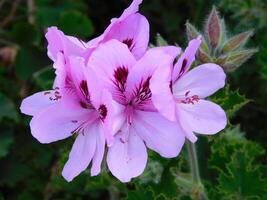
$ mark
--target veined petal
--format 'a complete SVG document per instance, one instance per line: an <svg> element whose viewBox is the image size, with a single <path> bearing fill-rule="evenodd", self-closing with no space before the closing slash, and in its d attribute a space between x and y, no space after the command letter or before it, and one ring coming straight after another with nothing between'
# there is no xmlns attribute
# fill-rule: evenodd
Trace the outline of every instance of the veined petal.
<svg viewBox="0 0 267 200"><path fill-rule="evenodd" d="M136 94L136 89L140 88L140 85L144 84L146 81L150 79L157 68L161 66L165 66L167 67L172 65L173 59L170 55L165 53L162 49L158 48L153 48L148 50L144 56L139 60L129 73L129 75L127 78L126 91L126 95L128 99L133 98Z"/></svg>
<svg viewBox="0 0 267 200"><path fill-rule="evenodd" d="M133 125L137 133L145 142L148 147L153 150L159 153L161 156L169 158L176 157L180 152L182 148L185 141L185 137L184 132L180 126L177 122L171 122L156 112L149 112L137 111L135 119Z"/></svg>
<svg viewBox="0 0 267 200"><path fill-rule="evenodd" d="M101 79L105 88L107 88L112 94L113 98L117 101L121 101L125 88L126 81L129 71L136 62L134 57L131 53L126 45L116 40L112 40L100 45L90 56L88 64L95 72Z"/></svg>
<svg viewBox="0 0 267 200"><path fill-rule="evenodd" d="M97 146L97 137L99 137L99 131L97 125L97 123L94 123L90 125L85 129L83 134L79 134L76 139L74 143L71 151L69 155L69 158L63 169L62 174L65 179L69 182L73 180L73 178L74 178L86 169L94 156L102 156L100 155L96 155ZM100 163L101 163L102 159L102 158L98 158ZM99 153L101 154L101 152L97 152ZM94 169L95 171L95 167L94 165Z"/></svg>
<svg viewBox="0 0 267 200"><path fill-rule="evenodd" d="M107 31L105 36L103 40L103 42L105 42L112 39L116 39L123 43L127 45L130 51L132 52L136 59L138 59L144 55L146 50L148 46L149 38L149 24L146 18L142 15L138 13L137 14L133 14L121 21L116 23L113 23L113 26Z"/></svg>
<svg viewBox="0 0 267 200"><path fill-rule="evenodd" d="M185 50L184 52L178 60L174 67L172 77L172 81L174 82L180 77L187 72L194 61L195 59L195 55L201 43L202 42L200 37L196 38L198 39L194 39L190 41L188 46Z"/></svg>
<svg viewBox="0 0 267 200"><path fill-rule="evenodd" d="M186 98L187 96L191 96L196 95L202 98L209 96L221 88L224 87L226 75L221 67L215 64L209 63L196 67L183 76L176 82L173 85L173 93L175 97L180 98Z"/></svg>
<svg viewBox="0 0 267 200"><path fill-rule="evenodd" d="M50 94L51 94L55 91L52 90L48 90L50 91L44 91L36 93L30 96L25 98L22 102L20 108L21 112L27 115L33 116L38 114L39 113L43 110L56 103L58 101L54 101L50 99L49 100Z"/></svg>
<svg viewBox="0 0 267 200"><path fill-rule="evenodd" d="M69 109L63 104L59 102L52 105L42 111L33 117L30 123L31 131L32 135L41 143L50 143L55 141L64 139L72 135L75 130L82 124L83 124L85 120L89 120L91 116L90 114L91 112L85 109L81 109L77 110Z"/></svg>
<svg viewBox="0 0 267 200"><path fill-rule="evenodd" d="M116 135L114 144L108 149L107 160L108 167L112 174L116 177L122 182L129 182L133 178L139 176L144 170L146 165L147 159L147 153L145 145L141 138L137 134L132 127L128 130L128 134L126 129ZM125 134L129 136L125 140Z"/></svg>
<svg viewBox="0 0 267 200"><path fill-rule="evenodd" d="M227 124L227 119L226 115L224 111L221 107L216 104L209 101L203 100L199 100L197 103L193 104L182 104L184 103L177 104L178 108L180 114L181 124L184 124L194 132L201 134L206 134L208 135L215 134L220 131L224 129Z"/></svg>

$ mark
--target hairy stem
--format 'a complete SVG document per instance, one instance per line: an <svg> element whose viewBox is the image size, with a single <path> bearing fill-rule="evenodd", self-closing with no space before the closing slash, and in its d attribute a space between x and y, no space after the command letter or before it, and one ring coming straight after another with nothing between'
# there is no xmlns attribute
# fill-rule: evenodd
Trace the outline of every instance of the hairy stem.
<svg viewBox="0 0 267 200"><path fill-rule="evenodd" d="M190 168L192 176L193 181L195 185L195 189L193 192L193 196L195 200L208 200L208 198L205 192L205 189L201 181L199 170L199 167L197 154L195 144L192 143L187 141L187 149L188 151Z"/></svg>

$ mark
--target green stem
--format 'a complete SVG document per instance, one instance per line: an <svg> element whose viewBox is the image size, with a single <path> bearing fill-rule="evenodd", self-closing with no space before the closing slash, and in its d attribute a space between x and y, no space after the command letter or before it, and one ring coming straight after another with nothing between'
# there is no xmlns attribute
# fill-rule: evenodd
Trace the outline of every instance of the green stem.
<svg viewBox="0 0 267 200"><path fill-rule="evenodd" d="M196 190L198 191L194 191L193 197L194 195L195 197L195 199L198 200L208 200L208 198L205 192L205 189L201 181L199 170L199 167L197 154L195 144L192 143L187 141L187 146L189 158L190 168L194 184L196 185Z"/></svg>

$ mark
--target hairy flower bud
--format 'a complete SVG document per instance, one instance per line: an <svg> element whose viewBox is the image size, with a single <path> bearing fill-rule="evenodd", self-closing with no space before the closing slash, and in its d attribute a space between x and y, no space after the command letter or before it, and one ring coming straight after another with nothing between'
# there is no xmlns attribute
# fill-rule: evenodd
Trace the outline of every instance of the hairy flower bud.
<svg viewBox="0 0 267 200"><path fill-rule="evenodd" d="M215 7L214 6L208 18L205 30L205 32L207 35L208 40L211 46L214 48L218 47L219 44L221 39L222 33L222 29L220 21L218 14L218 13Z"/></svg>
<svg viewBox="0 0 267 200"><path fill-rule="evenodd" d="M248 31L244 32L234 36L227 41L224 45L222 50L224 51L222 52L229 52L237 49L243 46L252 35L253 35L253 31Z"/></svg>

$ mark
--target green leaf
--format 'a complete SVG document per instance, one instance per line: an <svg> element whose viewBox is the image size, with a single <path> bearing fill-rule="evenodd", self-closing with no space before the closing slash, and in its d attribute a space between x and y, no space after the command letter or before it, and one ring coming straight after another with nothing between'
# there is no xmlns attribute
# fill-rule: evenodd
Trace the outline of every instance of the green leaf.
<svg viewBox="0 0 267 200"><path fill-rule="evenodd" d="M230 161L227 165L227 170L219 175L218 181L219 181L218 189L225 199L234 199L232 200L239 199L263 199L263 194L267 192L267 179L262 178L262 173L259 165L253 164L253 158L249 156L246 152L238 151L233 154Z"/></svg>
<svg viewBox="0 0 267 200"><path fill-rule="evenodd" d="M1 133L0 136L0 159L4 157L8 154L10 148L14 141L14 140L13 136L9 133Z"/></svg>
<svg viewBox="0 0 267 200"><path fill-rule="evenodd" d="M32 25L26 22L19 22L14 24L11 31L11 35L13 36L14 40L20 44L25 46L29 46L33 44L38 44L41 38L41 36L40 31L37 31L35 27Z"/></svg>
<svg viewBox="0 0 267 200"><path fill-rule="evenodd" d="M14 120L14 121L18 121L18 114L14 104L11 99L10 99L6 96L4 94L0 93L0 121L4 118L8 118Z"/></svg>
<svg viewBox="0 0 267 200"><path fill-rule="evenodd" d="M128 194L128 196L124 199L127 200L132 200L147 199L147 200L152 199L156 199L153 197L153 193L145 188L146 187L141 187L137 188L137 189L133 191L129 191Z"/></svg>
<svg viewBox="0 0 267 200"><path fill-rule="evenodd" d="M85 15L77 11L66 11L65 13L64 11L60 17L58 24L59 28L65 33L69 35L76 35L83 38L88 37L92 35L94 31L94 27L90 19Z"/></svg>
<svg viewBox="0 0 267 200"><path fill-rule="evenodd" d="M24 48L20 49L18 53L16 58L15 67L16 75L22 80L26 80L30 79L34 72L38 71L39 70L44 66L48 65L48 59L46 55L40 49L33 47L29 48Z"/></svg>
<svg viewBox="0 0 267 200"><path fill-rule="evenodd" d="M237 111L249 102L244 96L240 95L238 91L232 91L229 86L230 85L226 85L226 86L214 95L211 98L213 102L219 104L226 112L228 117L232 117L236 112Z"/></svg>

